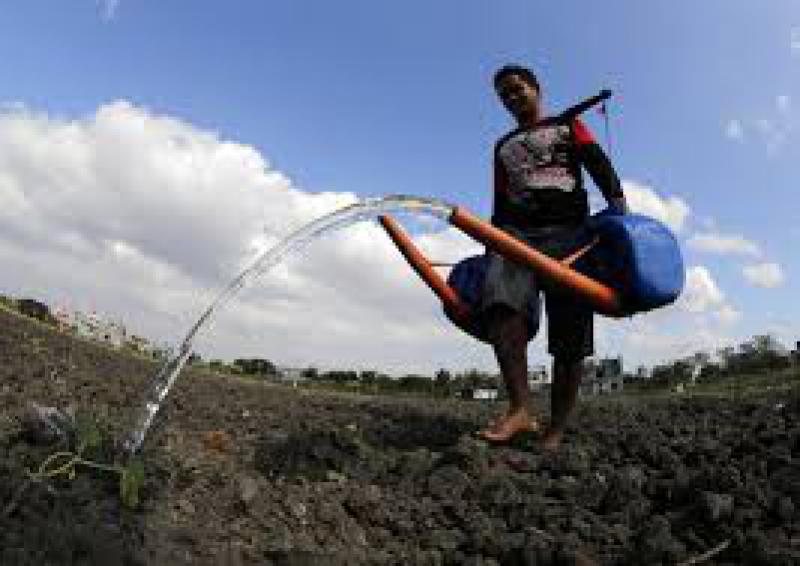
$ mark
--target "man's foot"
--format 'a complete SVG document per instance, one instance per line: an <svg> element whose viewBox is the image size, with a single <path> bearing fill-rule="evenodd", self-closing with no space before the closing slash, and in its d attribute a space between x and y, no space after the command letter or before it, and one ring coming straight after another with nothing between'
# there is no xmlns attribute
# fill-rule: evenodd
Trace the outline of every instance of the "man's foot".
<svg viewBox="0 0 800 566"><path fill-rule="evenodd" d="M561 444L563 437L563 431L553 428L547 430L538 445L541 450L545 452L554 452L558 450Z"/></svg>
<svg viewBox="0 0 800 566"><path fill-rule="evenodd" d="M496 420L489 428L482 431L478 434L479 438L491 443L507 443L515 436L520 433L527 432L537 432L540 427L536 419L531 417L526 411L516 411L507 414Z"/></svg>

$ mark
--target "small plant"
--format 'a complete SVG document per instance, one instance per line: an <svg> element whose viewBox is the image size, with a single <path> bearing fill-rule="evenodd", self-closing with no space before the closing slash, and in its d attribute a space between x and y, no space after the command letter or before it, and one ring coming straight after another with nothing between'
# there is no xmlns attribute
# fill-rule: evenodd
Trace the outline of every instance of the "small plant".
<svg viewBox="0 0 800 566"><path fill-rule="evenodd" d="M5 517L13 512L26 489L33 483L39 483L58 478L72 480L76 477L78 467L82 467L119 475L119 494L122 505L130 509L137 509L140 503L140 491L144 481L144 466L140 459L130 458L125 465L115 464L104 464L89 458L87 454L97 454L102 452L104 440L97 422L92 416L80 415L74 419L74 428L71 432L74 438L75 449L71 451L60 451L50 454L35 471L27 471L28 479L21 487L5 510Z"/></svg>

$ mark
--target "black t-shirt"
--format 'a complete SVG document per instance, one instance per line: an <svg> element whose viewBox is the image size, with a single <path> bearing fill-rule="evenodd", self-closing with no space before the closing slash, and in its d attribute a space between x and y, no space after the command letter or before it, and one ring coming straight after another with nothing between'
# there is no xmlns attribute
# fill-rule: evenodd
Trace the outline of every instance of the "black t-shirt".
<svg viewBox="0 0 800 566"><path fill-rule="evenodd" d="M588 196L583 184L581 165L586 166L595 182L607 198L622 196L620 183L607 158L585 125L578 118L568 122L549 118L540 121L534 128L515 129L497 142L494 153L495 193L492 223L498 226L509 226L533 234L559 228L581 225L589 215Z"/></svg>

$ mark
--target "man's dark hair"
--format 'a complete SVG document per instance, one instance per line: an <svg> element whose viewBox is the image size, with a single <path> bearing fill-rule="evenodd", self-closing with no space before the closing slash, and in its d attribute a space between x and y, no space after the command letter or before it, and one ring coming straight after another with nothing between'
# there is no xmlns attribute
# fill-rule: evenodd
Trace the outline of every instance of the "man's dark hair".
<svg viewBox="0 0 800 566"><path fill-rule="evenodd" d="M541 91L539 83L534 73L529 68L514 64L510 64L502 67L496 72L493 79L493 83L496 89L501 80L506 77L512 75L517 75L529 84L534 87L537 91Z"/></svg>

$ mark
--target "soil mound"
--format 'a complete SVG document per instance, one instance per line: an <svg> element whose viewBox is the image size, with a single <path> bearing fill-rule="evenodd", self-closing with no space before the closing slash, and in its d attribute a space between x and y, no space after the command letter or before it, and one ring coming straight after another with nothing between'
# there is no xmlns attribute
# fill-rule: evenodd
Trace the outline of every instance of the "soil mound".
<svg viewBox="0 0 800 566"><path fill-rule="evenodd" d="M26 319L0 311L0 540L0 564L466 564L477 565L636 564L678 564L708 553L702 564L799 564L800 556L800 391L757 395L741 400L685 397L646 401L627 399L582 403L561 453L540 455L530 443L491 449L471 436L498 407L454 400L359 397L243 381L189 368L166 404L144 446L145 479L138 510L122 506L115 476L100 471L78 470L76 477L34 483L21 492L31 471L70 440L36 432L24 423L32 402L67 415L86 410L96 416L106 438L120 438L133 413L137 391L158 369L154 362L74 339ZM108 449L94 455L100 459L113 457Z"/></svg>

